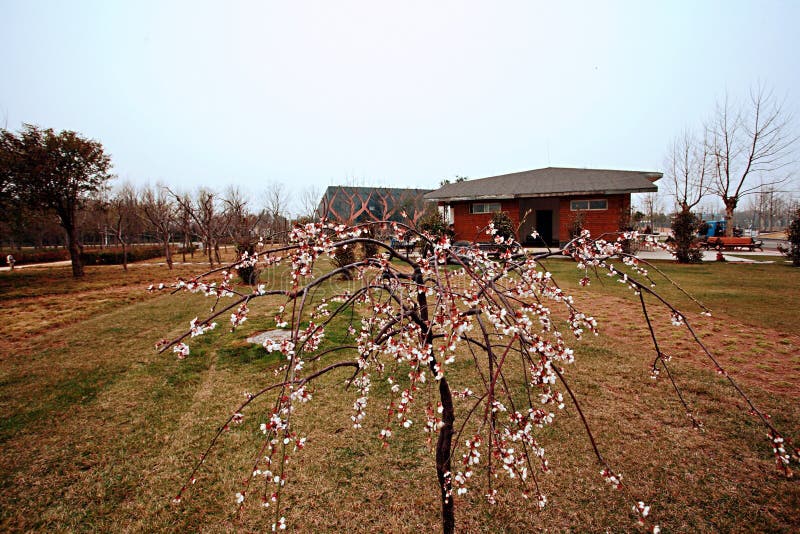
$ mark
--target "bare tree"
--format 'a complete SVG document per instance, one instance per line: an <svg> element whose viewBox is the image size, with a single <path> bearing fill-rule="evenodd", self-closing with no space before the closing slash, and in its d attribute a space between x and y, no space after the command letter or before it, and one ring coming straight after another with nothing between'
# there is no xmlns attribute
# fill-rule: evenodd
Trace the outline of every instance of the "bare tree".
<svg viewBox="0 0 800 534"><path fill-rule="evenodd" d="M171 199L167 189L161 186L156 186L156 188L147 187L142 190L139 197L140 215L156 234L164 246L167 266L171 270L173 266L170 244L171 244L176 213L176 207Z"/></svg>
<svg viewBox="0 0 800 534"><path fill-rule="evenodd" d="M792 162L792 148L798 138L792 131L792 116L784 111L782 103L777 101L771 91L758 87L750 92L750 103L738 107L730 103L727 97L717 105L715 116L709 126L709 149L712 160L712 170L711 191L721 199L725 207L726 236L733 236L733 214L743 196L757 192L764 185L772 185L784 182L791 176L786 170ZM761 183L752 185L752 177L761 177Z"/></svg>
<svg viewBox="0 0 800 534"><path fill-rule="evenodd" d="M289 202L288 193L282 183L272 182L268 187L264 195L266 210L270 220L271 235L274 236L288 229L287 209Z"/></svg>
<svg viewBox="0 0 800 534"><path fill-rule="evenodd" d="M237 248L237 253L240 254L247 250L249 254L253 252L252 248L258 239L256 235L256 229L261 221L263 213L255 214L250 211L248 207L248 203L239 189L235 187L230 187L226 192L222 200L225 207L224 214L224 228L229 237Z"/></svg>
<svg viewBox="0 0 800 534"><path fill-rule="evenodd" d="M202 240L209 264L212 268L216 259L217 264L221 262L218 240L224 226L224 221L220 220L220 214L218 210L217 193L209 189L202 188L197 191L194 201L187 195L179 195L169 189L168 191L178 204L196 224Z"/></svg>
<svg viewBox="0 0 800 534"><path fill-rule="evenodd" d="M711 160L708 141L708 132L704 131L704 140L699 140L691 131L685 131L682 135L674 140L666 160L666 177L677 209L682 212L687 213L700 203L708 191Z"/></svg>
<svg viewBox="0 0 800 534"><path fill-rule="evenodd" d="M177 218L183 238L183 245L181 249L182 261L186 264L186 253L188 250L192 258L194 257L194 246L192 245L193 219L191 210L192 202L191 198L187 192L176 196L176 201L178 205L178 213Z"/></svg>
<svg viewBox="0 0 800 534"><path fill-rule="evenodd" d="M319 213L319 208L322 196L322 194L317 186L309 186L301 192L299 200L301 216L310 218L317 221L322 214Z"/></svg>
<svg viewBox="0 0 800 534"><path fill-rule="evenodd" d="M113 195L109 201L109 208L108 212L109 220L109 225L113 229L115 238L122 248L123 258L123 269L127 272L128 266L128 248L132 231L136 223L136 216L138 208L136 194L133 188L130 184L125 184Z"/></svg>
<svg viewBox="0 0 800 534"><path fill-rule="evenodd" d="M655 215L663 210L661 202L658 192L652 192L650 193L646 193L643 199L643 207L652 230L655 226Z"/></svg>

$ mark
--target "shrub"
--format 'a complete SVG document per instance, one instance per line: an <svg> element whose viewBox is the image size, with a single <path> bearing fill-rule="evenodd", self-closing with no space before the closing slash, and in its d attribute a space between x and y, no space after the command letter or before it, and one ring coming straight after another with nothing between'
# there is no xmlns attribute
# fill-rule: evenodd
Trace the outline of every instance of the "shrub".
<svg viewBox="0 0 800 534"><path fill-rule="evenodd" d="M99 249L85 248L81 253L81 260L84 265L119 265L123 264L123 251L121 247ZM128 262L134 262L157 258L164 255L164 249L160 246L144 246L140 247L130 247L127 251L127 258Z"/></svg>
<svg viewBox="0 0 800 534"><path fill-rule="evenodd" d="M334 265L339 268L349 265L356 262L355 247L351 244L349 245L345 245L337 246L334 250L333 258L331 258ZM342 271L342 278L349 280L353 280L353 274L348 270Z"/></svg>
<svg viewBox="0 0 800 534"><path fill-rule="evenodd" d="M498 212L493 215L491 220L496 230L496 235L506 239L511 238L515 238L516 236L515 228L512 220L506 212Z"/></svg>
<svg viewBox="0 0 800 534"><path fill-rule="evenodd" d="M581 234L585 224L585 213L581 211L576 211L574 215L571 219L568 224L568 231L571 239L573 239Z"/></svg>
<svg viewBox="0 0 800 534"><path fill-rule="evenodd" d="M428 209L419 222L419 229L424 231L434 236L439 236L444 235L447 230L447 224L439 210L433 207Z"/></svg>
<svg viewBox="0 0 800 534"><path fill-rule="evenodd" d="M245 265L237 268L236 270L238 275L243 283L253 286L257 284L260 274L260 270L254 265ZM243 243L237 243L236 248L237 256L241 257L246 252L252 255L255 251L255 243L245 242Z"/></svg>
<svg viewBox="0 0 800 534"><path fill-rule="evenodd" d="M453 236L449 233L447 223L438 209L434 207L430 207L420 220L418 225L419 229L429 234L434 237L440 237L446 234L452 239ZM429 255L432 251L431 245L426 242L422 245L421 255L425 256Z"/></svg>
<svg viewBox="0 0 800 534"><path fill-rule="evenodd" d="M363 255L364 259L377 256L379 252L377 243L367 242L363 242ZM376 239L376 234L374 230L374 226L370 225L368 228L367 234L364 236L370 239Z"/></svg>
<svg viewBox="0 0 800 534"><path fill-rule="evenodd" d="M70 256L65 248L54 248L52 249L5 249L0 252L0 265L7 265L6 258L9 253L13 256L17 265L36 263L45 263L68 260Z"/></svg>
<svg viewBox="0 0 800 534"><path fill-rule="evenodd" d="M694 214L688 211L680 211L673 218L671 227L673 232L673 253L679 263L700 263L702 260L702 252L698 247L694 246L695 238L699 228L700 222Z"/></svg>
<svg viewBox="0 0 800 534"><path fill-rule="evenodd" d="M794 216L786 230L786 235L788 242L788 248L781 248L781 250L792 262L793 266L800 266L800 207L795 212Z"/></svg>

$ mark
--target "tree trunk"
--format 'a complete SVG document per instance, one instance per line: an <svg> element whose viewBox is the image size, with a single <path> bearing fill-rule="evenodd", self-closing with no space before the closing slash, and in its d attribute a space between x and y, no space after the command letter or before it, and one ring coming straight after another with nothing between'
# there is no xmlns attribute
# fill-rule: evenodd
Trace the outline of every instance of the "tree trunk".
<svg viewBox="0 0 800 534"><path fill-rule="evenodd" d="M78 243L77 230L74 223L70 224L65 224L65 226L67 237L67 245L72 265L73 278L80 278L84 276L84 270L80 256L80 249Z"/></svg>
<svg viewBox="0 0 800 534"><path fill-rule="evenodd" d="M442 533L449 534L455 532L455 521L452 488L451 454L454 417L454 412L451 392L446 379L442 378L440 382L439 391L443 409L442 416L442 427L439 433L436 450L436 462L437 478L439 483L441 495L442 525ZM447 472L448 477L444 477Z"/></svg>
<svg viewBox="0 0 800 534"><path fill-rule="evenodd" d="M173 267L173 264L170 247L170 241L169 237L167 237L164 242L165 250L166 262L170 271Z"/></svg>
<svg viewBox="0 0 800 534"><path fill-rule="evenodd" d="M735 209L737 205L737 198L722 198L725 205L725 214L724 219L726 223L725 234L724 232L725 237L733 237L734 233L733 218L733 214Z"/></svg>
<svg viewBox="0 0 800 534"><path fill-rule="evenodd" d="M442 515L442 533L447 534L455 533L455 526L454 505L452 491L452 476L451 463L452 441L454 425L454 412L452 396L447 380L443 376L439 385L440 400L442 404L442 424L437 442L436 453L436 465L437 479L439 484ZM427 297L424 291L419 291L417 297L420 316L423 322L429 323ZM420 288L424 287L424 280L420 268L416 266L412 279ZM426 335L426 342L429 346L433 346L433 332L429 329ZM434 356L429 363L430 370L435 374L436 360Z"/></svg>
<svg viewBox="0 0 800 534"><path fill-rule="evenodd" d="M207 237L204 244L208 258L208 261L211 268L213 268L214 264L213 257L213 253L211 244L211 240Z"/></svg>
<svg viewBox="0 0 800 534"><path fill-rule="evenodd" d="M128 270L127 249L126 243L125 241L121 241L122 246L123 258L123 266L124 272Z"/></svg>

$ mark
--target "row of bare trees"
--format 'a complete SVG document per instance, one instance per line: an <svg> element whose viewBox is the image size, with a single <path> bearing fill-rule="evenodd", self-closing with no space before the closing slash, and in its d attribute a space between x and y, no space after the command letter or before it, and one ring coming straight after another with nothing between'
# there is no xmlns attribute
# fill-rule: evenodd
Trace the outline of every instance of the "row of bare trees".
<svg viewBox="0 0 800 534"><path fill-rule="evenodd" d="M268 193L273 196L266 209L255 209L238 188L231 187L222 194L207 188L199 188L194 193L178 192L164 186L136 188L126 184L107 199L99 202L100 220L112 230L115 240L123 249L146 232L164 246L167 264L172 267L172 245L179 241L182 245L180 250L185 263L187 253L194 255L194 242L201 242L205 258L211 266L221 263L220 247L222 243L235 245L240 252L252 248L259 236L273 236L285 231L289 224L285 211L286 207L285 198L280 187L275 187Z"/></svg>
<svg viewBox="0 0 800 534"><path fill-rule="evenodd" d="M704 123L699 134L688 130L674 141L668 152L665 172L668 187L674 199L677 213L688 214L709 197L717 197L725 209L726 236L733 236L733 217L743 198L768 190L786 192L793 177L792 173L795 161L795 147L798 137L793 127L793 116L772 92L760 86L750 91L748 101L737 103L726 97L718 103L711 119Z"/></svg>
<svg viewBox="0 0 800 534"><path fill-rule="evenodd" d="M78 240L80 244L116 245L122 248L124 269L127 269L127 260L130 249L134 244L159 243L163 246L168 266L172 268L174 251L176 244L184 262L188 253L193 257L196 243L202 244L203 255L211 266L221 263L220 244L234 245L239 252L252 247L259 236L274 236L284 233L290 224L287 213L288 196L280 185L273 185L266 192L265 207L255 206L238 188L230 187L223 194L207 188L199 188L193 192L180 192L161 185L136 187L130 184L124 184L112 190L103 190L86 200L77 215ZM35 210L27 210L21 208L3 222L3 236L7 246L28 246L63 245L63 231L51 214Z"/></svg>

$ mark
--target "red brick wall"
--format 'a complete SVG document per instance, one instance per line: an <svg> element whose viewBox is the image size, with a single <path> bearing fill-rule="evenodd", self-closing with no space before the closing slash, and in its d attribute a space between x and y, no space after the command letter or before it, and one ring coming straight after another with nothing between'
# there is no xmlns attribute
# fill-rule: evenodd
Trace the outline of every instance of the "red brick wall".
<svg viewBox="0 0 800 534"><path fill-rule="evenodd" d="M619 230L620 223L622 214L628 214L630 210L630 194L619 194L606 196L601 195L566 197L560 199L559 220L559 240L563 243L570 239L569 232L570 224L575 220L577 212L570 210L570 200L586 200L608 198L608 210L589 210L583 211L584 217L584 227L590 231L592 236L598 236L606 232L614 232Z"/></svg>
<svg viewBox="0 0 800 534"><path fill-rule="evenodd" d="M608 232L617 232L619 228L622 214L628 214L630 210L630 194L607 195L597 195L564 197L559 200L558 234L560 242L565 244L569 239L569 225L575 219L577 212L570 210L570 200L601 199L606 198L608 202L608 210L584 210L584 227L590 231L593 237ZM490 240L489 236L479 231L490 222L492 214L470 214L470 207L473 201L452 203L451 206L454 220L455 240L486 242ZM509 215L515 227L519 226L520 218L519 199L501 200L501 209Z"/></svg>
<svg viewBox="0 0 800 534"><path fill-rule="evenodd" d="M470 214L470 207L473 201L454 203L450 206L453 211L455 236L455 240L486 242L490 240L489 236L479 231L490 223L492 217L492 213L480 214ZM519 226L520 213L518 199L501 200L501 207L502 211L506 212L513 222L515 227Z"/></svg>

